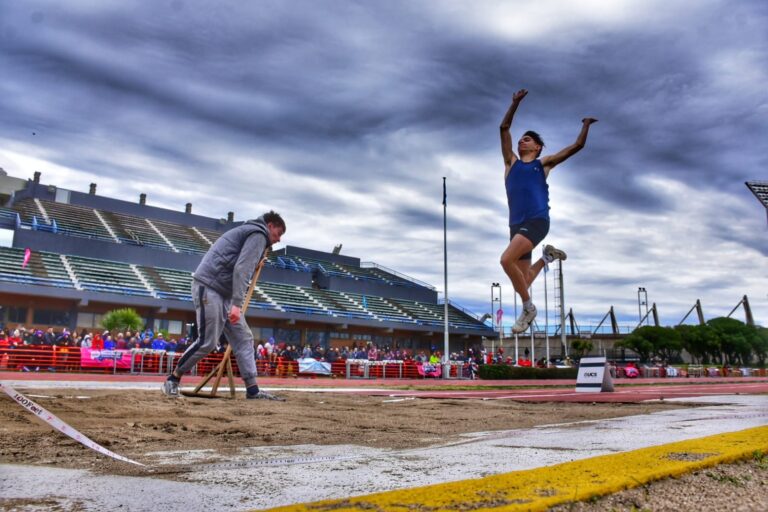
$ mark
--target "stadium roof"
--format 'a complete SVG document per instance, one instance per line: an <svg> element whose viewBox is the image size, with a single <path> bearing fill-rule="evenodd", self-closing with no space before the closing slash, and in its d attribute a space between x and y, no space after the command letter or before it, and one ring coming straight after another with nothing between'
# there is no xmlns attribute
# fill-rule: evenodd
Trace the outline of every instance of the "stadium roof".
<svg viewBox="0 0 768 512"><path fill-rule="evenodd" d="M768 209L768 181L749 181L745 182L746 186L750 189L762 204Z"/></svg>

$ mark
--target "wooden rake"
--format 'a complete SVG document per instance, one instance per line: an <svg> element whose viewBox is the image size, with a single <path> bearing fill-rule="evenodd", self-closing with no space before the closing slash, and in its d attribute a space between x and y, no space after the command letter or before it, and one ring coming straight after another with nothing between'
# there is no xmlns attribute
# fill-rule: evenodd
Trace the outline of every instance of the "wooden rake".
<svg viewBox="0 0 768 512"><path fill-rule="evenodd" d="M217 393L221 380L226 370L230 391L228 398L235 398L235 386L231 359L232 347L228 342L228 344L221 362L197 385L193 391L181 391L182 395L189 397L218 398ZM244 317L249 306L252 295L262 269L267 259L269 249L266 249L264 254L255 271L241 309L241 313ZM211 392L202 392L201 389L215 376Z"/></svg>

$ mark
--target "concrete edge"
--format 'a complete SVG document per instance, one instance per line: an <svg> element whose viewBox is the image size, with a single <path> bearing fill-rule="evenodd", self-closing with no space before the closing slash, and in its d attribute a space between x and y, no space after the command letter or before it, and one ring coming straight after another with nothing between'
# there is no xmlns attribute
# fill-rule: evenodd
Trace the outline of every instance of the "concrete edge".
<svg viewBox="0 0 768 512"><path fill-rule="evenodd" d="M559 504L601 496L640 486L652 481L678 476L705 468L748 458L756 452L768 454L768 426L745 430L575 461L529 470L519 471L480 478L384 492L356 497L299 504L269 509L273 511L310 511L314 512L375 511L431 512L465 510L492 511L540 511Z"/></svg>

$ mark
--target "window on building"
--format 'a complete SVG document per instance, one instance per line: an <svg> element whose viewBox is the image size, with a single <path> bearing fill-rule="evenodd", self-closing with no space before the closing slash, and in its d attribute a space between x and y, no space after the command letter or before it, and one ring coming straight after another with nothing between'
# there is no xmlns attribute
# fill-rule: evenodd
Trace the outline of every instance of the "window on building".
<svg viewBox="0 0 768 512"><path fill-rule="evenodd" d="M77 322L76 324L78 328L85 328L87 329L100 328L103 315L99 313L93 313L79 312L77 316Z"/></svg>
<svg viewBox="0 0 768 512"><path fill-rule="evenodd" d="M393 340L392 336L382 336L376 335L372 337L372 341L380 347L391 346Z"/></svg>
<svg viewBox="0 0 768 512"><path fill-rule="evenodd" d="M301 329L275 329L275 340L278 342L284 342L294 344L299 344L301 341Z"/></svg>
<svg viewBox="0 0 768 512"><path fill-rule="evenodd" d="M0 320L6 323L15 323L22 324L26 323L27 313L27 307L4 306L4 305L0 307Z"/></svg>
<svg viewBox="0 0 768 512"><path fill-rule="evenodd" d="M275 336L275 329L271 328L258 327L254 327L252 330L253 335L256 342L265 342L271 338Z"/></svg>
<svg viewBox="0 0 768 512"><path fill-rule="evenodd" d="M49 309L35 309L33 316L33 324L56 326L68 326L70 319L70 311Z"/></svg>
<svg viewBox="0 0 768 512"><path fill-rule="evenodd" d="M414 347L414 342L413 338L407 337L398 337L396 340L396 344L398 348L405 349L413 349Z"/></svg>
<svg viewBox="0 0 768 512"><path fill-rule="evenodd" d="M319 345L327 349L329 345L329 333L325 331L321 331L307 330L306 344L313 346Z"/></svg>
<svg viewBox="0 0 768 512"><path fill-rule="evenodd" d="M158 332L160 330L166 331L170 335L182 335L183 322L178 320L164 319L154 319L154 332Z"/></svg>
<svg viewBox="0 0 768 512"><path fill-rule="evenodd" d="M182 333L183 322L178 320L168 320L168 331L170 335L181 335Z"/></svg>

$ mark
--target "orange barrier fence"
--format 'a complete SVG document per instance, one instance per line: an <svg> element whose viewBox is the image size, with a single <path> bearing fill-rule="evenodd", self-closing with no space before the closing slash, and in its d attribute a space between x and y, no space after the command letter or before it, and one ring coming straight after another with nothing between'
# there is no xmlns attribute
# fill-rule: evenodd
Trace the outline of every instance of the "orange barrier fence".
<svg viewBox="0 0 768 512"><path fill-rule="evenodd" d="M183 354L149 349L117 350L101 350L77 347L41 346L31 346L0 348L0 370L28 372L57 372L166 375L174 369ZM295 361L277 357L270 361L257 360L256 365L259 376L288 377L320 377L359 379L401 379L446 378L443 373L448 372L448 379L471 378L469 364L462 362L432 365L408 361L339 360L332 363L312 360ZM223 353L211 353L200 361L192 373L198 375L206 375L222 361ZM236 358L232 357L233 371L239 375Z"/></svg>
<svg viewBox="0 0 768 512"><path fill-rule="evenodd" d="M17 371L99 373L155 375L166 375L173 370L182 354L150 349L116 350L97 350L88 348L39 345L28 345L20 347L0 347L0 370ZM416 379L443 378L458 379L472 378L472 365L463 362L453 361L447 364L422 364L412 360L396 361L339 360L332 363L310 360L295 361L277 357L270 361L256 360L258 376L285 377L324 377L355 379ZM720 377L767 376L765 369L689 365L684 367L662 369L651 367L641 367L638 372L640 377ZM202 359L192 373L205 376L222 361L223 353L212 353ZM232 357L234 374L239 375L236 358ZM626 377L624 368L617 368L617 377ZM301 361L312 361L311 365Z"/></svg>

